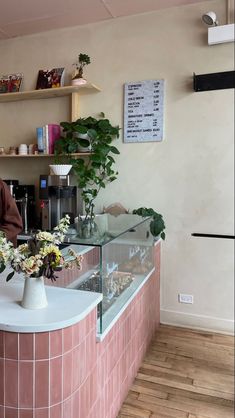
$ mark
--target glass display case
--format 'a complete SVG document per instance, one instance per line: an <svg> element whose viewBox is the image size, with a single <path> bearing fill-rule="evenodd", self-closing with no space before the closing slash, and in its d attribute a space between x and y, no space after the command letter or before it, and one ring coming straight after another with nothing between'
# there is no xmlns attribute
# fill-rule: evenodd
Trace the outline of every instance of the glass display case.
<svg viewBox="0 0 235 418"><path fill-rule="evenodd" d="M82 269L65 283L64 286L75 289L98 292L103 293L103 299L98 308L98 333L102 333L109 328L114 320L133 296L139 288L147 279L154 269L153 248L155 240L150 231L150 218L143 218L137 215L132 215L126 214L115 216L108 214L98 215L95 220L98 227L98 233L93 238L85 239L80 239L76 232L76 228L72 229L65 239L64 244L73 248L83 256Z"/></svg>

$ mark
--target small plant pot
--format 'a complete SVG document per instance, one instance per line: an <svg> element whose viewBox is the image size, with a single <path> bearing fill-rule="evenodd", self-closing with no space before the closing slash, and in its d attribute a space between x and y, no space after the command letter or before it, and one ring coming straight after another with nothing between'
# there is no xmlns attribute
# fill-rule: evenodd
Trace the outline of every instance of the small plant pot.
<svg viewBox="0 0 235 418"><path fill-rule="evenodd" d="M76 86L85 85L87 82L88 81L82 78L76 78L72 79L71 84L74 86Z"/></svg>
<svg viewBox="0 0 235 418"><path fill-rule="evenodd" d="M77 151L80 152L91 152L91 143L89 146L85 147L81 145L78 142L77 147ZM74 136L79 139L79 138L81 139L85 139L90 142L90 139L88 135L86 134L75 133Z"/></svg>

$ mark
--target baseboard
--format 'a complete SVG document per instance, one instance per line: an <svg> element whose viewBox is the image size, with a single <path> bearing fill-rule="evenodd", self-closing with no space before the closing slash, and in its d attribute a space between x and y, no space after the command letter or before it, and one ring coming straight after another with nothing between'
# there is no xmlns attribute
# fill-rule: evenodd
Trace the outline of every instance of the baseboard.
<svg viewBox="0 0 235 418"><path fill-rule="evenodd" d="M234 335L234 320L223 319L219 318L201 315L191 314L176 311L161 309L160 314L160 321L162 324L171 325L182 327L194 328L195 329L207 331L218 332L220 333Z"/></svg>

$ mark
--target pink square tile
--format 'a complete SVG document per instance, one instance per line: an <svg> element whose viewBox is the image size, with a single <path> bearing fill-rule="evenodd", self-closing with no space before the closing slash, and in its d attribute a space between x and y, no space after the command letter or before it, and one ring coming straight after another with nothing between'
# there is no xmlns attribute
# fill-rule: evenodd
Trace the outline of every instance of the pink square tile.
<svg viewBox="0 0 235 418"><path fill-rule="evenodd" d="M80 396L80 391L75 391L72 398L72 418L84 417L85 418L86 415L82 415L81 413Z"/></svg>
<svg viewBox="0 0 235 418"><path fill-rule="evenodd" d="M5 410L5 418L14 418L18 417L18 411L17 409L9 408L6 407Z"/></svg>
<svg viewBox="0 0 235 418"><path fill-rule="evenodd" d="M20 409L20 411L19 418L34 418L34 414L33 410L25 409Z"/></svg>
<svg viewBox="0 0 235 418"><path fill-rule="evenodd" d="M56 331L50 332L50 358L57 357L55 356L60 356L62 353L62 330L58 330Z"/></svg>
<svg viewBox="0 0 235 418"><path fill-rule="evenodd" d="M49 359L49 332L44 332L46 333L36 333L35 336L35 357L37 360L40 359Z"/></svg>
<svg viewBox="0 0 235 418"><path fill-rule="evenodd" d="M85 380L86 376L86 348L85 339L82 343L73 350L73 376L72 387L73 391L77 389L82 383Z"/></svg>
<svg viewBox="0 0 235 418"><path fill-rule="evenodd" d="M37 361L35 364L35 404L36 408L41 408L45 407L45 408L49 406L49 361Z"/></svg>
<svg viewBox="0 0 235 418"><path fill-rule="evenodd" d="M69 328L65 328L62 330L63 334L63 351L64 353L71 350L73 345L73 327L67 327Z"/></svg>
<svg viewBox="0 0 235 418"><path fill-rule="evenodd" d="M0 405L4 405L4 360L0 358Z"/></svg>
<svg viewBox="0 0 235 418"><path fill-rule="evenodd" d="M69 397L71 395L72 391L72 382L73 362L73 355L72 351L69 352L63 355L63 398L65 399Z"/></svg>
<svg viewBox="0 0 235 418"><path fill-rule="evenodd" d="M1 359L4 355L4 331L0 331L0 357Z"/></svg>
<svg viewBox="0 0 235 418"><path fill-rule="evenodd" d="M50 408L50 418L62 418L62 404L58 404L60 405L56 405Z"/></svg>
<svg viewBox="0 0 235 418"><path fill-rule="evenodd" d="M71 398L67 400L63 403L63 418L72 418L72 398Z"/></svg>
<svg viewBox="0 0 235 418"><path fill-rule="evenodd" d="M50 361L50 405L53 405L62 401L62 357L58 357L51 360Z"/></svg>
<svg viewBox="0 0 235 418"><path fill-rule="evenodd" d="M20 361L19 364L19 407L22 408L28 408L33 407L33 362L28 362Z"/></svg>
<svg viewBox="0 0 235 418"><path fill-rule="evenodd" d="M4 418L4 410L3 406L0 406L0 418Z"/></svg>
<svg viewBox="0 0 235 418"><path fill-rule="evenodd" d="M17 407L18 403L18 362L16 361L10 360L6 360L5 363L5 405L8 406L13 407Z"/></svg>
<svg viewBox="0 0 235 418"><path fill-rule="evenodd" d="M45 408L41 409L36 409L35 412L35 418L49 418L49 408Z"/></svg>
<svg viewBox="0 0 235 418"><path fill-rule="evenodd" d="M19 356L20 360L33 360L34 358L34 334L21 333L20 335L19 333Z"/></svg>
<svg viewBox="0 0 235 418"><path fill-rule="evenodd" d="M91 375L90 376L90 403L91 407L94 405L100 392L99 388L98 375L98 370L97 365L93 370Z"/></svg>
<svg viewBox="0 0 235 418"><path fill-rule="evenodd" d="M16 333L9 332L5 332L5 358L14 360L18 359L18 334Z"/></svg>

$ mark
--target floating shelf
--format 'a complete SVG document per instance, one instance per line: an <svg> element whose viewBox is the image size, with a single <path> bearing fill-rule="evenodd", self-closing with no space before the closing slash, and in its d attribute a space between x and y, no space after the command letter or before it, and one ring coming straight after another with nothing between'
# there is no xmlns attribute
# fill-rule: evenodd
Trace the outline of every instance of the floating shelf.
<svg viewBox="0 0 235 418"><path fill-rule="evenodd" d="M37 154L17 155L3 154L5 155L0 155L0 158L55 158L55 155L51 154ZM78 156L79 157L83 156L87 156L91 154L92 153L86 152L82 152L84 153L78 153L70 154L70 156L74 156L74 157Z"/></svg>
<svg viewBox="0 0 235 418"><path fill-rule="evenodd" d="M55 88L35 90L30 91L26 91L11 93L4 93L0 94L0 102L10 102L26 100L32 100L52 98L67 96L73 93L88 94L101 91L100 88L93 84L89 83L79 86L68 86Z"/></svg>

